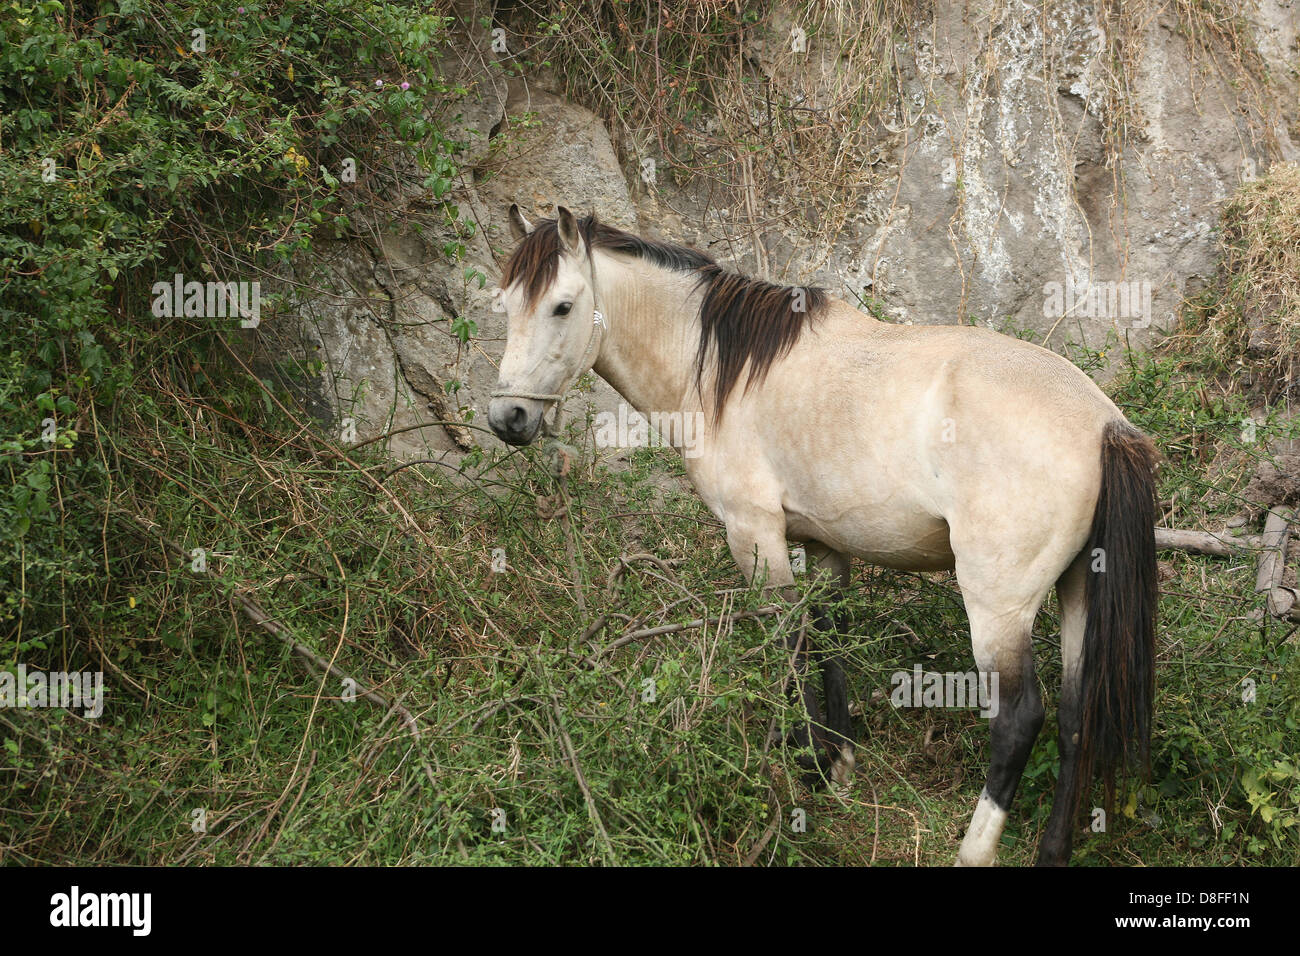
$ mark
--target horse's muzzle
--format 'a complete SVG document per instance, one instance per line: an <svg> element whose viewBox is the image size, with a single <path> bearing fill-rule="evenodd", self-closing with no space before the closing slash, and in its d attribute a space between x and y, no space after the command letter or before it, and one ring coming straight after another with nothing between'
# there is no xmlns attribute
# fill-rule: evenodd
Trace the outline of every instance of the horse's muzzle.
<svg viewBox="0 0 1300 956"><path fill-rule="evenodd" d="M490 402L488 412L488 424L497 437L509 444L519 446L530 444L538 435L543 420L544 404L534 400L503 397L494 399Z"/></svg>

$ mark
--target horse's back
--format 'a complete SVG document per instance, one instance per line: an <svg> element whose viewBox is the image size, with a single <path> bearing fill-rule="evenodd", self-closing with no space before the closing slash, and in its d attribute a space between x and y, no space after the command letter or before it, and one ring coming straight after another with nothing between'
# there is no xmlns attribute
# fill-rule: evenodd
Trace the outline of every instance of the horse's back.
<svg viewBox="0 0 1300 956"><path fill-rule="evenodd" d="M987 390L992 397L1002 401L1013 395L1043 407L1059 408L1095 417L1100 425L1121 414L1091 378L1065 358L1041 346L976 326L922 326L876 323L862 332L862 341L871 342L893 357L896 370L921 377L945 372L980 392Z"/></svg>

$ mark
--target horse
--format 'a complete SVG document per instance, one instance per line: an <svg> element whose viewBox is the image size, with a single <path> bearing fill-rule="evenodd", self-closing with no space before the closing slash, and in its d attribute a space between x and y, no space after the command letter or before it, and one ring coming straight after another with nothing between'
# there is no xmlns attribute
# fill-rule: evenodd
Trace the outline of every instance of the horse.
<svg viewBox="0 0 1300 956"><path fill-rule="evenodd" d="M546 414L581 375L593 370L639 412L704 416L705 428L683 465L696 493L724 526L730 552L746 580L774 588L788 601L796 597L788 541L804 542L809 571L837 589L848 585L851 558L904 571L954 570L968 616L972 650L981 680L996 677L987 775L956 857L956 865L992 865L1018 785L1045 714L1031 652L1031 626L1050 588L1058 589L1063 673L1058 710L1060 769L1037 864L1067 865L1080 801L1099 777L1110 807L1118 774L1149 769L1157 605L1155 447L1082 370L1051 350L977 326L893 324L866 314L818 287L776 285L725 270L711 257L688 247L636 236L565 208L533 226L513 204L507 217L517 245L503 267L499 296L507 314L507 341L487 414L491 430L508 445L526 445L538 438ZM813 643L836 623L819 613L809 636L785 636L808 720L792 737L814 770L842 785L853 775L855 749L842 662ZM821 668L825 715L809 678L809 661Z"/></svg>

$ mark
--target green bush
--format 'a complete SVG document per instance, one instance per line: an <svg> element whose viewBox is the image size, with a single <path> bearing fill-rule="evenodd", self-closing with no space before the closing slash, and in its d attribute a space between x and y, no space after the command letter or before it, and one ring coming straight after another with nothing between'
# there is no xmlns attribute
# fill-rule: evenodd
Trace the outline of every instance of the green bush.
<svg viewBox="0 0 1300 956"><path fill-rule="evenodd" d="M320 236L347 230L351 210L375 198L379 155L417 162L436 201L451 189L456 148L434 121L440 106L454 96L439 65L450 22L421 5L338 0L233 3L133 0L96 4L11 0L0 7L0 343L0 524L0 663L47 644L55 632L99 626L106 565L103 504L124 483L120 468L148 474L113 450L137 443L132 430L151 417L150 397L176 366L221 353L220 338L237 329L237 321L155 317L150 310L152 284L178 273L204 280L255 281Z"/></svg>

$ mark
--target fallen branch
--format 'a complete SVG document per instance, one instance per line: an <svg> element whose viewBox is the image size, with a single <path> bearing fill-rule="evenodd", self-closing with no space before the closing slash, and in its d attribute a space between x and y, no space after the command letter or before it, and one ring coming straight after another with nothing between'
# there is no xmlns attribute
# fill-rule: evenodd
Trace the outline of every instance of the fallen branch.
<svg viewBox="0 0 1300 956"><path fill-rule="evenodd" d="M580 764L571 738L564 726L562 709L558 697L552 693L552 705L556 728L577 782L583 795L590 819L598 836L608 864L614 866L618 865L617 858Z"/></svg>
<svg viewBox="0 0 1300 956"><path fill-rule="evenodd" d="M743 866L750 867L754 866L760 856L779 828L782 821L782 808L778 805L767 827L746 856L743 862Z"/></svg>
<svg viewBox="0 0 1300 956"><path fill-rule="evenodd" d="M1290 514L1289 510L1269 510L1263 535L1238 536L1225 532L1221 534L1162 528L1155 528L1157 550L1177 550L1217 557L1234 557L1256 552L1258 559L1255 593L1265 593L1267 614L1277 618L1300 623L1300 591L1282 584L1285 567Z"/></svg>
<svg viewBox="0 0 1300 956"><path fill-rule="evenodd" d="M778 606L770 605L750 611L741 611L679 623L663 625L637 630L624 635L587 658L585 664L594 665L599 657L635 641L691 629L771 616L790 610L790 606Z"/></svg>
<svg viewBox="0 0 1300 956"><path fill-rule="evenodd" d="M1227 557L1255 550L1259 547L1259 539L1255 537L1241 537L1225 532L1220 534L1176 529L1155 528L1156 546L1158 550L1176 550L1218 557Z"/></svg>
<svg viewBox="0 0 1300 956"><path fill-rule="evenodd" d="M1265 594L1267 611L1273 617L1300 620L1300 616L1296 612L1297 593L1295 589L1283 586L1282 582L1286 564L1286 552L1290 529L1289 524L1290 512L1287 508L1268 511L1258 561L1255 592Z"/></svg>

